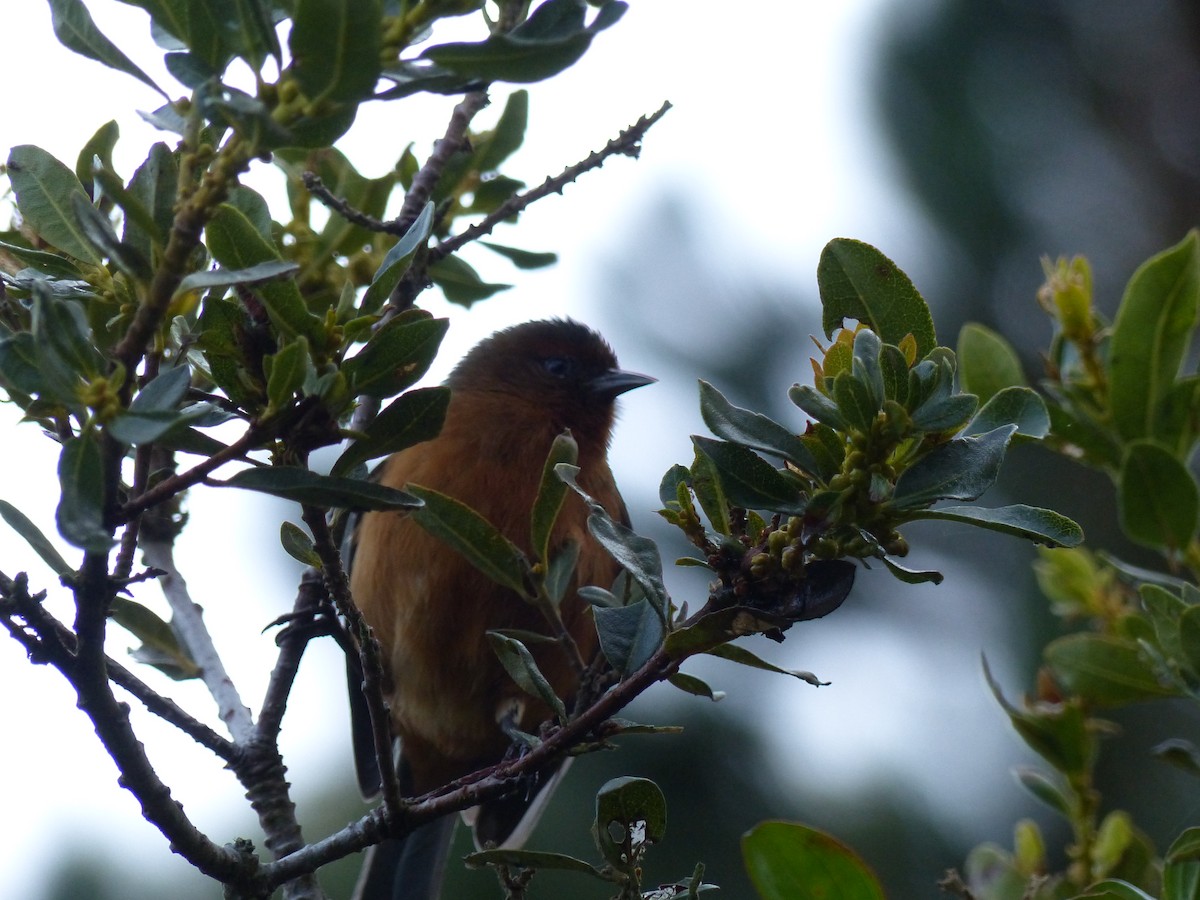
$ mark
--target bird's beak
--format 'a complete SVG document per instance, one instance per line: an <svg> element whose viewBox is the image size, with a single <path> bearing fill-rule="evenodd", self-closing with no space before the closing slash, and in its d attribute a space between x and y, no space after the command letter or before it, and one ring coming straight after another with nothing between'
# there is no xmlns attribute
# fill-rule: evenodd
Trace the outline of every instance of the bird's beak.
<svg viewBox="0 0 1200 900"><path fill-rule="evenodd" d="M657 379L645 375L618 369L611 369L591 380L589 386L594 393L607 399L613 399L619 395L636 388L655 383Z"/></svg>

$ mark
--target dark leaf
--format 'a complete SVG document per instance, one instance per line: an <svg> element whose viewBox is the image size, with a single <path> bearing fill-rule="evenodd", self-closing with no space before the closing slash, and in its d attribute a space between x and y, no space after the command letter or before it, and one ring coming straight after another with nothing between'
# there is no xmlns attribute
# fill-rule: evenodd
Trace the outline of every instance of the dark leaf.
<svg viewBox="0 0 1200 900"><path fill-rule="evenodd" d="M548 559L551 535L569 487L557 475L555 467L562 462L574 466L578 457L578 445L568 430L554 438L546 459L536 498L531 511L531 544L537 562L546 563Z"/></svg>
<svg viewBox="0 0 1200 900"><path fill-rule="evenodd" d="M1037 439L1045 437L1050 432L1050 419L1045 402L1038 394L1026 387L1005 387L995 392L977 412L962 432L962 436L982 434L1004 425L1013 424L1017 426L1016 435Z"/></svg>
<svg viewBox="0 0 1200 900"><path fill-rule="evenodd" d="M1187 547L1195 534L1200 516L1200 495L1194 478L1186 466L1168 451L1155 443L1139 439L1127 446L1118 481L1118 506L1122 528L1130 538L1141 544L1161 549L1177 550Z"/></svg>
<svg viewBox="0 0 1200 900"><path fill-rule="evenodd" d="M428 201L413 224L399 240L389 250L385 256L366 291L362 303L362 311L367 312L374 312L383 305L409 268L413 257L418 249L424 245L430 234L433 220L434 204Z"/></svg>
<svg viewBox="0 0 1200 900"><path fill-rule="evenodd" d="M493 649L506 671L522 690L534 697L539 698L551 708L560 722L565 722L567 718L566 708L538 667L531 653L520 641L494 631L488 631L487 637Z"/></svg>
<svg viewBox="0 0 1200 900"><path fill-rule="evenodd" d="M74 571L42 531L18 509L6 501L0 499L0 517L23 538L44 562L61 578L68 579L74 577Z"/></svg>
<svg viewBox="0 0 1200 900"><path fill-rule="evenodd" d="M112 531L105 523L105 489L103 455L96 432L89 431L67 440L63 446L58 466L61 497L56 513L57 526L62 537L74 546L96 553L106 553L115 542Z"/></svg>
<svg viewBox="0 0 1200 900"><path fill-rule="evenodd" d="M806 471L818 472L817 465L811 454L796 434L789 429L765 416L733 405L714 387L701 379L699 383L701 415L706 425L717 437L761 451L778 455L789 460Z"/></svg>
<svg viewBox="0 0 1200 900"><path fill-rule="evenodd" d="M964 506L944 507L927 510L913 510L909 517L916 519L938 519L960 522L1008 534L1049 546L1075 547L1083 541L1083 530L1072 520L1050 510L1018 504L992 509Z"/></svg>
<svg viewBox="0 0 1200 900"><path fill-rule="evenodd" d="M959 362L959 378L964 391L978 396L981 403L985 404L995 395L1006 388L1027 386L1019 357L1009 343L995 331L975 323L967 323L960 331L957 348L957 355Z"/></svg>
<svg viewBox="0 0 1200 900"><path fill-rule="evenodd" d="M109 67L133 76L166 98L166 93L99 30L87 9L80 0L50 0L54 33L64 46L86 57L100 62Z"/></svg>
<svg viewBox="0 0 1200 900"><path fill-rule="evenodd" d="M370 460L399 451L416 444L434 438L440 432L450 400L450 390L444 387L414 389L400 395L379 413L368 426L362 437L352 442L333 465L330 474L345 475L357 466Z"/></svg>
<svg viewBox="0 0 1200 900"><path fill-rule="evenodd" d="M715 691L706 682L699 678L682 672L677 672L667 678L668 682L677 688L687 693L705 698L716 702L722 700L727 695L722 691Z"/></svg>
<svg viewBox="0 0 1200 900"><path fill-rule="evenodd" d="M221 268L192 272L183 279L176 290L177 294L193 291L200 291L243 284L255 284L292 275L299 270L298 264L289 260L271 259L243 269L229 269Z"/></svg>
<svg viewBox="0 0 1200 900"><path fill-rule="evenodd" d="M446 495L418 485L410 485L408 490L424 504L412 513L413 519L431 534L448 544L497 584L507 588L524 597L531 597L529 564L520 549L509 540L494 526L470 507Z"/></svg>
<svg viewBox="0 0 1200 900"><path fill-rule="evenodd" d="M760 900L797 900L802 897L829 900L884 900L884 893L874 873L852 850L828 834L798 823L777 821L759 823L742 837L743 861Z"/></svg>
<svg viewBox="0 0 1200 900"><path fill-rule="evenodd" d="M366 99L372 93L380 74L381 23L382 11L379 0L296 0L289 45L293 59L293 73L306 97L313 101L344 101L352 103Z"/></svg>
<svg viewBox="0 0 1200 900"><path fill-rule="evenodd" d="M217 486L238 488L264 493L305 504L329 508L346 508L360 510L418 509L422 502L410 493L355 479L323 476L309 470L295 467L254 467L242 471L223 482L211 482Z"/></svg>
<svg viewBox="0 0 1200 900"><path fill-rule="evenodd" d="M602 854L609 864L623 870L629 869L642 854L642 845L659 843L665 835L666 823L666 801L661 789L652 781L643 778L619 777L605 783L596 795L596 815L593 832Z"/></svg>
<svg viewBox="0 0 1200 900"><path fill-rule="evenodd" d="M7 161L7 174L17 198L17 206L25 223L49 244L82 261L96 265L102 261L87 237L74 212L74 197L90 204L88 196L73 172L41 148L31 145L21 145L12 148Z"/></svg>
<svg viewBox="0 0 1200 900"><path fill-rule="evenodd" d="M375 333L359 353L345 362L341 368L355 392L377 397L389 397L410 386L423 376L435 356L448 327L448 319L432 319L425 314L396 317Z"/></svg>
<svg viewBox="0 0 1200 900"><path fill-rule="evenodd" d="M431 279L443 292L448 301L467 307L478 301L486 299L499 292L509 289L513 285L484 282L470 265L457 256L452 255L443 258L428 268Z"/></svg>
<svg viewBox="0 0 1200 900"><path fill-rule="evenodd" d="M629 605L612 607L593 606L593 613L602 652L617 673L623 678L638 670L661 646L665 632L661 615L647 600L643 599Z"/></svg>
<svg viewBox="0 0 1200 900"><path fill-rule="evenodd" d="M1044 655L1057 680L1066 691L1082 697L1089 705L1099 707L1122 706L1142 700L1172 696L1176 692L1159 682L1136 642L1115 636L1091 633L1078 633L1056 639L1045 648Z"/></svg>
<svg viewBox="0 0 1200 900"><path fill-rule="evenodd" d="M733 505L748 509L761 509L802 515L804 508L804 501L797 486L768 463L747 448L740 445L693 435L692 440L697 450L711 461L719 474L726 496Z"/></svg>
<svg viewBox="0 0 1200 900"><path fill-rule="evenodd" d="M901 474L897 482L893 500L896 506L907 509L927 505L939 499L976 500L995 482L1010 439L1016 428L1015 424L998 428L976 437L957 438L938 447Z"/></svg>
<svg viewBox="0 0 1200 900"><path fill-rule="evenodd" d="M553 252L534 252L506 246L487 241L479 241L480 245L484 246L511 261L517 268L525 270L539 268L551 265L557 262L558 256Z"/></svg>

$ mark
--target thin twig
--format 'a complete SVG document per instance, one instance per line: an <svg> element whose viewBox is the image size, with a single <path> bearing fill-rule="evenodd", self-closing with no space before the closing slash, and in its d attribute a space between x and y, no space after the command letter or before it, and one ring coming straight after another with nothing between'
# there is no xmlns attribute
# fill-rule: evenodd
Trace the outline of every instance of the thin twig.
<svg viewBox="0 0 1200 900"><path fill-rule="evenodd" d="M324 581L338 611L347 621L350 632L357 640L363 676L362 688L368 709L380 779L384 809L393 820L400 816L403 809L393 759L390 716L383 698L382 689L384 681L382 655L378 642L351 598L349 582L340 554L335 545L322 509L302 505L302 518L309 527L314 539L314 548L321 560Z"/></svg>
<svg viewBox="0 0 1200 900"><path fill-rule="evenodd" d="M427 263L432 264L457 251L467 244L490 233L497 225L522 211L533 203L549 195L562 192L566 185L575 181L580 175L602 166L613 155L624 155L636 158L640 152L640 143L647 131L669 111L671 104L665 101L656 112L642 117L607 143L605 147L588 155L585 159L569 167L556 176L546 178L541 185L522 193L514 194L480 222L430 249Z"/></svg>
<svg viewBox="0 0 1200 900"><path fill-rule="evenodd" d="M301 177L303 184L312 195L329 209L349 222L375 233L393 233L394 228L393 224L369 215L359 210L343 198L337 196L326 186L321 178L311 171L305 171Z"/></svg>
<svg viewBox="0 0 1200 900"><path fill-rule="evenodd" d="M254 721L250 710L242 701L236 688L225 669L221 658L203 621L201 608L191 599L186 583L175 565L172 545L164 541L153 540L143 542L143 552L146 563L164 572L159 580L163 593L172 609L172 625L189 655L199 666L202 679L218 706L219 715L234 739L239 744L249 740L254 735Z"/></svg>

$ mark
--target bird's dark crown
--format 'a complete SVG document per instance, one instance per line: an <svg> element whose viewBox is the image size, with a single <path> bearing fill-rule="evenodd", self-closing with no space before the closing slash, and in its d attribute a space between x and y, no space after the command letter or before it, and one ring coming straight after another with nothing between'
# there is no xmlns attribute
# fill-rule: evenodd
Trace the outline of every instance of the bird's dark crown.
<svg viewBox="0 0 1200 900"><path fill-rule="evenodd" d="M523 323L500 331L476 345L455 368L447 382L452 389L497 391L542 397L574 395L581 399L589 394L589 384L597 378L618 368L614 351L600 335L585 325L569 319L551 319Z"/></svg>

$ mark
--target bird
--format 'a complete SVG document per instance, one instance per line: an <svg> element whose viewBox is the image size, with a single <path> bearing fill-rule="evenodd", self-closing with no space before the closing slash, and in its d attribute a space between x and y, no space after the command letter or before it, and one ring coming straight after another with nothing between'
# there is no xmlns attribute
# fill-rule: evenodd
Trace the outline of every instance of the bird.
<svg viewBox="0 0 1200 900"><path fill-rule="evenodd" d="M513 728L532 734L553 714L547 705L525 693L504 670L485 635L491 629L518 629L548 633L543 614L517 594L494 583L464 557L401 512L365 512L355 529L350 578L352 599L381 646L385 673L384 695L399 748L397 770L403 795L418 796L502 759L511 752ZM578 444L578 484L617 521L630 522L607 459L618 396L656 379L619 368L613 349L596 331L570 318L526 322L501 330L474 346L445 381L452 395L438 436L391 455L373 473L381 484L396 488L417 485L444 493L477 511L527 555L531 553L531 512L550 446L566 430ZM454 819L449 815L370 849L355 896L364 900L434 900L439 895ZM611 586L620 567L587 531L588 505L569 490L551 536L550 559L571 541L580 548L572 583L561 604L561 618L586 661L595 657L598 641L590 610L575 590L583 585ZM476 846L520 846L563 769L471 811ZM380 786L369 722L351 663L352 722L361 786L368 793ZM579 673L560 644L529 645L541 671L568 708L578 687Z"/></svg>

